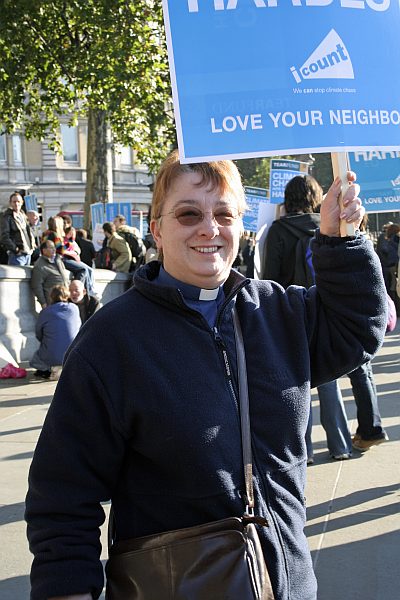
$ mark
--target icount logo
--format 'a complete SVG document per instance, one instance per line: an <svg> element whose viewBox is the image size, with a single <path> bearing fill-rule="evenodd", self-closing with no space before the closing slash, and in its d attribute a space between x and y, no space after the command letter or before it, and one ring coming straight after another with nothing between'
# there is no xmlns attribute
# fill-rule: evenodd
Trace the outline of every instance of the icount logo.
<svg viewBox="0 0 400 600"><path fill-rule="evenodd" d="M326 37L314 51L300 68L293 66L290 69L297 83L299 83L303 80L316 79L354 79L354 73L352 63L345 45L336 31L332 29Z"/></svg>

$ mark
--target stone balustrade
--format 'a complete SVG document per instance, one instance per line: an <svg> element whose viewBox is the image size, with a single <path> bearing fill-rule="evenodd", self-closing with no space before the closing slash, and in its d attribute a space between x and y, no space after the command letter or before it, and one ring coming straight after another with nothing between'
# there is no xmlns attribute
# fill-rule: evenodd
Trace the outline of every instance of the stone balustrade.
<svg viewBox="0 0 400 600"><path fill-rule="evenodd" d="M35 335L35 323L40 307L34 296L30 286L30 282L32 267L16 267L5 265L0 265L0 341L7 349L18 363L29 360L39 345ZM121 294L129 288L132 278L132 274L118 273L102 269L95 269L95 288L103 305Z"/></svg>

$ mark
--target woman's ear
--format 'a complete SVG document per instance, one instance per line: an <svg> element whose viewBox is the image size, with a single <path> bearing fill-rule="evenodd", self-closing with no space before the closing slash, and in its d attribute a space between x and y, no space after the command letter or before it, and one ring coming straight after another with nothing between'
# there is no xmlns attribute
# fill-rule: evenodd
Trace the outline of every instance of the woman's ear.
<svg viewBox="0 0 400 600"><path fill-rule="evenodd" d="M157 247L159 251L162 247L162 238L160 226L160 219L152 219L150 223L150 230Z"/></svg>

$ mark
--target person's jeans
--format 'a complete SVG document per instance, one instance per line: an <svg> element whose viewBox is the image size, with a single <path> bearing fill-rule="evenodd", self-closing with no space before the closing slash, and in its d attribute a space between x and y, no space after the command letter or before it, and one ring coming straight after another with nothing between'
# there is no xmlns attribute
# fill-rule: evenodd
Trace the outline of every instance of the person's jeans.
<svg viewBox="0 0 400 600"><path fill-rule="evenodd" d="M30 365L31 367L37 369L35 370L47 371L51 370L51 366L44 362L40 357L40 347L39 350L35 351L30 361Z"/></svg>
<svg viewBox="0 0 400 600"><path fill-rule="evenodd" d="M63 258L64 266L73 273L74 279L77 279L83 282L87 291L89 295L96 295L94 288L94 278L93 269L81 261L76 261L73 259Z"/></svg>
<svg viewBox="0 0 400 600"><path fill-rule="evenodd" d="M8 265L13 266L29 266L31 263L31 255L27 254L15 254L10 252L9 256L8 257Z"/></svg>
<svg viewBox="0 0 400 600"><path fill-rule="evenodd" d="M345 408L338 382L335 380L317 387L320 405L320 417L321 423L326 433L328 449L332 456L337 456L343 454L350 454L352 450L351 435L349 430ZM312 412L310 409L310 415L306 433L306 438L307 454L310 459L313 455L311 438L312 424Z"/></svg>
<svg viewBox="0 0 400 600"><path fill-rule="evenodd" d="M350 380L357 409L357 417L358 423L357 432L364 440L380 438L384 432L379 411L378 404L377 392L373 376L371 362L369 361L348 374Z"/></svg>

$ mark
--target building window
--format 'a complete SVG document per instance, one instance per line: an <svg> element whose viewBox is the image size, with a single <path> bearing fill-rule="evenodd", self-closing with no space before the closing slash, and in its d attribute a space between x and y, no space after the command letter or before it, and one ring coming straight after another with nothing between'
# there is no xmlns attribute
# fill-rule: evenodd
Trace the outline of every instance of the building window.
<svg viewBox="0 0 400 600"><path fill-rule="evenodd" d="M127 167L131 167L132 165L132 151L130 147L126 146L122 146L119 151L120 153L120 162L121 166Z"/></svg>
<svg viewBox="0 0 400 600"><path fill-rule="evenodd" d="M61 124L61 132L63 152L63 157L65 162L69 162L78 163L78 152L77 127L71 127L65 124Z"/></svg>
<svg viewBox="0 0 400 600"><path fill-rule="evenodd" d="M6 140L5 135L0 135L0 162L6 162Z"/></svg>
<svg viewBox="0 0 400 600"><path fill-rule="evenodd" d="M22 162L22 150L21 137L18 135L12 135L12 144L13 156L13 160L15 164L19 163L20 165Z"/></svg>

